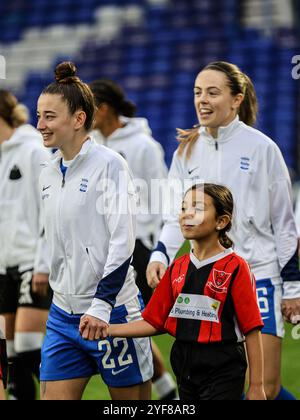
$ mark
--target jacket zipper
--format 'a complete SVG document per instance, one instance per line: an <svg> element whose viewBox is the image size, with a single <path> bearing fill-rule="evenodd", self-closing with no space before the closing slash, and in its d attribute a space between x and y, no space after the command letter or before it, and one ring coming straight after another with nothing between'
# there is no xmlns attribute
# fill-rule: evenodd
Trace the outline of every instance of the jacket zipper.
<svg viewBox="0 0 300 420"><path fill-rule="evenodd" d="M58 222L58 227L59 241L61 245L63 253L65 264L66 266L67 261L67 257L66 250L64 245L63 236L62 231L63 233L62 224L62 216L63 200L63 196L62 198L63 193L61 190L59 196L59 201L58 206L59 210L58 215L59 213ZM71 289L70 284L68 284L69 291L68 289L67 293L69 293ZM71 313L73 313L72 308L71 309Z"/></svg>

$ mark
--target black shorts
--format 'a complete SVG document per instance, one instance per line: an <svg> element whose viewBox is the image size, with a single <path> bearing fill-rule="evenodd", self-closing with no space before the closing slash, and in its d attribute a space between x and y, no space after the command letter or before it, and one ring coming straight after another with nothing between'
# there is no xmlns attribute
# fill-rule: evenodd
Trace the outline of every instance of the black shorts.
<svg viewBox="0 0 300 420"><path fill-rule="evenodd" d="M246 356L245 352L244 345L240 343L226 343L204 344L184 342L176 340L173 345L171 353L171 364L177 379L180 400L191 401L214 400L242 400L243 396L247 366Z"/></svg>
<svg viewBox="0 0 300 420"><path fill-rule="evenodd" d="M38 294L32 292L32 285L33 269L22 272L19 272L18 267L7 268L7 272L4 276L0 274L0 314L11 313L15 313L19 307L28 307L48 310L50 307L52 299L52 293L50 287L47 296L41 296Z"/></svg>
<svg viewBox="0 0 300 420"><path fill-rule="evenodd" d="M6 349L6 343L5 339L1 338L0 339L0 380L2 380L4 388L6 388L7 379L8 363Z"/></svg>
<svg viewBox="0 0 300 420"><path fill-rule="evenodd" d="M132 263L131 263L136 273L136 278L135 280L138 287L141 292L142 296L145 306L146 306L150 299L152 295L152 289L148 286L147 282L146 273L147 266L150 258L151 251L143 244L141 240L136 240Z"/></svg>

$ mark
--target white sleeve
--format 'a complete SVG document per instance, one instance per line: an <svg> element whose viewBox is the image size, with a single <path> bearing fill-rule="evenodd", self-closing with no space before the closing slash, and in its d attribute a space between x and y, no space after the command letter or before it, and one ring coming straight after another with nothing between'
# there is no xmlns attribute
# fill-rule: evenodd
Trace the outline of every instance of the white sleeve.
<svg viewBox="0 0 300 420"><path fill-rule="evenodd" d="M50 160L50 154L45 150L41 148L36 150L32 154L32 161L31 165L32 171L32 203L37 207L38 227L38 237L34 262L34 273L44 273L48 274L50 271L50 259L49 252L47 247L45 235L44 230L44 218L42 200L40 192L39 183L39 179L42 168L42 164Z"/></svg>
<svg viewBox="0 0 300 420"><path fill-rule="evenodd" d="M106 210L107 233L110 237L108 254L104 269L103 276L99 283L93 300L91 306L86 313L102 320L108 323L110 318L111 311L115 304L117 296L125 283L135 244L136 230L136 198L132 176L124 159L118 157L110 162L108 170L108 183L103 199L107 203Z"/></svg>
<svg viewBox="0 0 300 420"><path fill-rule="evenodd" d="M164 195L164 213L163 217L164 223L157 246L151 255L150 262L157 261L161 262L167 267L175 257L184 241L184 238L181 232L179 224L179 217L184 189L183 190L184 174L176 151L173 158L169 173L167 190Z"/></svg>
<svg viewBox="0 0 300 420"><path fill-rule="evenodd" d="M297 196L295 211L295 215L297 230L298 236L300 239L300 189Z"/></svg>
<svg viewBox="0 0 300 420"><path fill-rule="evenodd" d="M34 274L40 273L44 273L49 274L50 272L50 255L45 235L44 230L43 230L39 238L37 245L37 249L34 264Z"/></svg>
<svg viewBox="0 0 300 420"><path fill-rule="evenodd" d="M278 259L281 271L281 276L283 280L284 293L283 298L300 298L300 276L298 256L298 239L296 226L293 211L293 204L291 183L287 168L279 148L275 146L269 159L270 167L269 178L270 182L269 186L271 221L274 233Z"/></svg>
<svg viewBox="0 0 300 420"><path fill-rule="evenodd" d="M145 181L147 185L147 190L145 185L145 191L140 190L140 194L143 194L142 201L146 207L139 212L138 223L144 227L144 232L153 235L153 243L156 243L161 230L163 220L162 217L162 205L161 201L162 196L161 191L167 180L168 174L168 170L164 160L164 154L160 145L156 141L152 140L146 143L141 159L141 163L143 167L144 176L143 181ZM151 244L148 237L148 243L144 243L145 246L151 246Z"/></svg>

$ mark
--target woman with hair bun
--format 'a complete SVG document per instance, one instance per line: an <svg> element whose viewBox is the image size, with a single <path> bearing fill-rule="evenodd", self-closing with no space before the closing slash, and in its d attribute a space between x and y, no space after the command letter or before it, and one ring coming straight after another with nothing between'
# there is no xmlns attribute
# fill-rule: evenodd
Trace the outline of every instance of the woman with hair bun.
<svg viewBox="0 0 300 420"><path fill-rule="evenodd" d="M167 179L167 170L161 145L152 138L147 119L134 117L136 112L136 106L126 98L124 91L120 86L111 80L105 79L99 79L91 82L90 87L94 95L97 108L95 119L93 135L97 142L103 144L117 152L126 159L139 191L139 211L137 215L137 237L132 262L135 272L137 285L141 292L145 306L149 302L153 290L147 285L146 270L152 249L161 228L162 218L159 209L159 194L151 194L151 180ZM159 399L174 399L176 395L176 385L170 374L165 369L162 356L156 344L152 341L154 368L153 385Z"/></svg>
<svg viewBox="0 0 300 420"><path fill-rule="evenodd" d="M40 200L38 184L38 180L42 164L49 159L49 155L42 145L42 139L37 130L28 124L28 111L11 93L5 90L0 90L0 240L0 314L4 316L7 344L7 353L9 362L8 389L8 395L9 399L31 400L35 399L35 386L33 375L39 379L40 352L44 336L46 320L51 301L51 294L48 284L48 267L42 252L44 248L43 229L40 212Z"/></svg>
<svg viewBox="0 0 300 420"><path fill-rule="evenodd" d="M250 78L235 65L221 61L208 64L196 77L194 91L194 103L200 126L187 130L179 130L180 145L174 155L170 173L170 179L191 180L201 180L225 185L232 191L236 208L235 222L230 233L234 241L237 253L247 260L256 278L258 298L263 319L265 325L262 331L265 357L265 388L268 399L295 399L292 395L282 387L280 375L282 339L284 335L283 315L289 322L300 313L300 274L298 264L298 238L293 214L290 177L281 153L277 145L265 135L252 127L256 120L258 106L254 87ZM170 262L182 244L183 239L179 229L177 215L169 215L163 228L157 248L153 253L147 269L147 281L152 287L156 287Z"/></svg>
<svg viewBox="0 0 300 420"><path fill-rule="evenodd" d="M135 195L132 179L125 160L118 154L92 141L89 135L94 120L95 108L93 95L89 87L76 76L76 66L69 61L58 65L55 70L55 81L45 88L39 97L37 106L38 128L42 135L46 147L58 149L51 162L43 169L40 179L40 192L42 196L45 221L45 232L50 253L50 284L53 291L53 302L51 307L42 351L41 374L41 398L45 400L61 399L80 400L91 375L99 373L108 387L112 399L140 400L150 398L153 367L149 338L101 340L102 334L108 329L108 322L128 322L134 319L139 319L142 306L139 291L135 283L133 269L130 264L135 244Z"/></svg>

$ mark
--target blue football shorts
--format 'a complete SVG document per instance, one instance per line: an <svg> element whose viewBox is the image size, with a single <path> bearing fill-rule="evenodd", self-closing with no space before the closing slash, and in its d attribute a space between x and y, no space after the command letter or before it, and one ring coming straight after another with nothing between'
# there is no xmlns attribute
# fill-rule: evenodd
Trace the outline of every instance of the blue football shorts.
<svg viewBox="0 0 300 420"><path fill-rule="evenodd" d="M102 340L87 341L82 338L79 332L80 315L70 315L52 303L49 314L45 339L43 344L40 377L40 381L55 381L79 378L86 378L99 373L107 386L112 387L126 387L143 383L152 378L153 374L153 362L150 338L124 338L112 337ZM143 303L140 297L136 297L127 304L116 307L112 310L110 323L126 323L134 320L141 319L141 311L143 307Z"/></svg>
<svg viewBox="0 0 300 420"><path fill-rule="evenodd" d="M282 338L284 337L284 324L283 317L281 309L282 295L282 282L279 277L275 278L262 279L256 281L256 285L258 301L259 306L262 319L265 325L262 330L262 334L267 334L275 336Z"/></svg>

